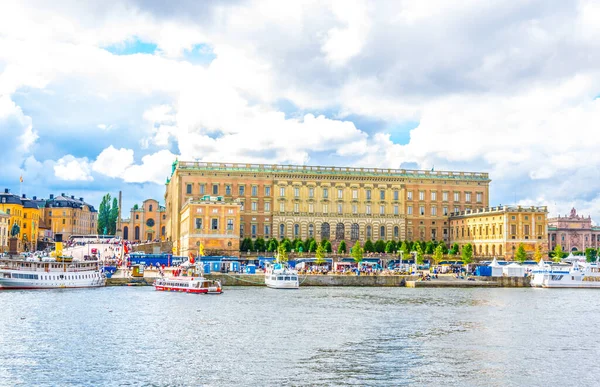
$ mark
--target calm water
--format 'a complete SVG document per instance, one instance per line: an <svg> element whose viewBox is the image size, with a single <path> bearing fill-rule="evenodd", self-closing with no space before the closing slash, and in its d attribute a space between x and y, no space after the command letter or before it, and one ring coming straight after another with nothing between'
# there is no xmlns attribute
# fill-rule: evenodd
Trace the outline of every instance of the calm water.
<svg viewBox="0 0 600 387"><path fill-rule="evenodd" d="M150 287L114 287L86 290L26 291L0 291L0 385L128 385L172 386L177 385L237 386L290 385L370 385L386 386L409 385L599 385L600 346L597 331L600 323L599 292L591 290L493 289L323 288L303 288L298 291L281 291L264 288L229 287L220 297L156 292Z"/></svg>

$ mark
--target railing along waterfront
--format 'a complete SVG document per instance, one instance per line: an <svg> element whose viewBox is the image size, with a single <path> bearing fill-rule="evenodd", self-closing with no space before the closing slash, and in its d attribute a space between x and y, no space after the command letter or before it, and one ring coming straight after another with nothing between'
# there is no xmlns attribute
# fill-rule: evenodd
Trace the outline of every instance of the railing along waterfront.
<svg viewBox="0 0 600 387"><path fill-rule="evenodd" d="M489 180L489 174L484 172L468 172L436 171L405 169L394 169L374 168L319 166L267 164L218 163L210 162L200 162L178 161L178 169L192 169L214 171L249 172L280 173L319 174L374 176L405 177L412 177L428 179L454 179L481 180L485 181Z"/></svg>

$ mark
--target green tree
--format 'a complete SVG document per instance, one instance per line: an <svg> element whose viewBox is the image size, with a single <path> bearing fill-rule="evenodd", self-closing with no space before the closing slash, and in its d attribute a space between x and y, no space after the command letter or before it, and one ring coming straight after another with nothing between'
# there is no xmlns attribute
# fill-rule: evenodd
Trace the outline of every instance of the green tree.
<svg viewBox="0 0 600 387"><path fill-rule="evenodd" d="M309 252L310 250L310 245L313 239L314 238L308 238L304 241L303 246L303 251L305 252Z"/></svg>
<svg viewBox="0 0 600 387"><path fill-rule="evenodd" d="M279 244L276 238L273 238L269 240L269 241L267 249L268 252L273 252L277 251Z"/></svg>
<svg viewBox="0 0 600 387"><path fill-rule="evenodd" d="M296 239L294 246L294 250L297 252L301 252L305 251L304 248L304 242L299 239L297 241Z"/></svg>
<svg viewBox="0 0 600 387"><path fill-rule="evenodd" d="M455 242L452 246L452 248L450 249L448 254L452 255L456 255L459 254L460 250L458 243Z"/></svg>
<svg viewBox="0 0 600 387"><path fill-rule="evenodd" d="M375 250L375 252L380 253L386 252L385 251L386 242L385 241L380 239L380 240L377 241L374 246Z"/></svg>
<svg viewBox="0 0 600 387"><path fill-rule="evenodd" d="M134 204L133 208L134 210L138 210L139 209L139 205L138 204Z"/></svg>
<svg viewBox="0 0 600 387"><path fill-rule="evenodd" d="M321 245L319 245L316 249L316 255L315 253L316 260L317 261L315 261L317 265L323 265L321 264L325 263L325 248Z"/></svg>
<svg viewBox="0 0 600 387"><path fill-rule="evenodd" d="M466 243L468 244L464 245L462 250L461 257L463 262L468 265L472 262L473 251L473 247L470 243Z"/></svg>
<svg viewBox="0 0 600 387"><path fill-rule="evenodd" d="M258 237L254 243L254 249L252 250L261 252L265 251L266 245L266 244L264 240L265 239Z"/></svg>
<svg viewBox="0 0 600 387"><path fill-rule="evenodd" d="M435 263L438 264L442 261L444 253L443 252L443 246L446 246L443 244L439 244L435 249L432 257Z"/></svg>
<svg viewBox="0 0 600 387"><path fill-rule="evenodd" d="M594 262L596 258L597 250L593 248L586 248L585 253L587 263L588 262Z"/></svg>
<svg viewBox="0 0 600 387"><path fill-rule="evenodd" d="M442 247L442 251L444 255L447 254L448 254L448 248L446 244L445 243L441 243L437 246L439 247L440 246Z"/></svg>
<svg viewBox="0 0 600 387"><path fill-rule="evenodd" d="M367 240L364 245L364 252L370 253L374 252L374 246L370 239L367 239Z"/></svg>
<svg viewBox="0 0 600 387"><path fill-rule="evenodd" d="M111 195L107 193L107 194L103 196L102 200L99 207L97 225L97 230L98 234L102 234L103 235L108 233L110 227L111 209Z"/></svg>
<svg viewBox="0 0 600 387"><path fill-rule="evenodd" d="M561 246L557 244L554 250L554 254L553 261L556 262L560 262L562 258L563 253L562 252L562 248Z"/></svg>
<svg viewBox="0 0 600 387"><path fill-rule="evenodd" d="M116 234L116 229L118 214L119 214L118 199L115 197L112 202L112 207L110 208L108 228L108 232L111 236Z"/></svg>
<svg viewBox="0 0 600 387"><path fill-rule="evenodd" d="M346 243L343 239L338 246L338 251L336 251L340 254L345 254L347 252L347 248Z"/></svg>
<svg viewBox="0 0 600 387"><path fill-rule="evenodd" d="M327 253L331 253L332 251L332 246L330 241L329 240L325 240L325 242L323 246L325 250Z"/></svg>
<svg viewBox="0 0 600 387"><path fill-rule="evenodd" d="M253 243L251 239L247 237L243 239L241 244L240 247L240 251L244 252L253 251Z"/></svg>
<svg viewBox="0 0 600 387"><path fill-rule="evenodd" d="M317 246L317 244L315 240L312 240L309 246L309 252L317 252L315 251L319 248L318 247L323 247L320 244Z"/></svg>
<svg viewBox="0 0 600 387"><path fill-rule="evenodd" d="M395 241L391 240L389 241L388 241L385 247L385 252L389 254L394 253L396 250L396 246L397 248Z"/></svg>
<svg viewBox="0 0 600 387"><path fill-rule="evenodd" d="M533 257L536 262L540 262L540 261L542 258L542 253L540 244L536 244L535 250L533 256Z"/></svg>
<svg viewBox="0 0 600 387"><path fill-rule="evenodd" d="M290 240L288 239L284 239L280 245L278 251L280 251L282 246L283 246L283 249L287 252L291 252L292 248L292 244ZM286 256L287 258L287 253Z"/></svg>
<svg viewBox="0 0 600 387"><path fill-rule="evenodd" d="M400 246L399 250L402 254L401 255L404 259L408 259L409 258L408 254L409 256L410 249L407 242L405 241L404 240Z"/></svg>
<svg viewBox="0 0 600 387"><path fill-rule="evenodd" d="M521 243L520 243L517 249L515 256L515 260L518 262L522 263L526 261L527 259L527 254L525 250L524 245Z"/></svg>
<svg viewBox="0 0 600 387"><path fill-rule="evenodd" d="M430 241L425 244L425 246L424 253L429 255L432 254L433 254L435 247L433 242Z"/></svg>
<svg viewBox="0 0 600 387"><path fill-rule="evenodd" d="M422 247L420 243L414 245L416 254L415 258L416 262L415 263L419 265L422 264L423 264L423 251Z"/></svg>
<svg viewBox="0 0 600 387"><path fill-rule="evenodd" d="M288 251L286 248L285 243L281 244L280 244L277 250L277 260L278 262L282 262L284 263L288 261ZM286 242L290 243L289 240Z"/></svg>
<svg viewBox="0 0 600 387"><path fill-rule="evenodd" d="M357 264L358 265L363 259L363 250L360 245L359 241L356 241L355 245L353 246L351 250L351 254L354 260Z"/></svg>

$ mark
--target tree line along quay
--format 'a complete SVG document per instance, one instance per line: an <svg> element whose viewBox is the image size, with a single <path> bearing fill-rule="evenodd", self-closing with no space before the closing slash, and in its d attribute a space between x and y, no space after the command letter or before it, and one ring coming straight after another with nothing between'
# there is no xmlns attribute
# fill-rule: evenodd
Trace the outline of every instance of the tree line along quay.
<svg viewBox="0 0 600 387"><path fill-rule="evenodd" d="M549 219L547 206L507 205L491 206L489 202L490 179L488 173L422 170L283 165L192 162L174 160L166 183L164 205L154 199L147 199L131 208L128 214L122 214L121 197L105 196L97 209L74 195L63 194L43 199L12 194L8 188L0 196L0 249L6 251L6 237L12 224L17 223L21 230L19 237L22 251L32 251L50 241L59 233L66 239L73 235L100 234L115 235L134 242L152 241L177 256L196 256L200 245L204 246L206 255L238 256L257 251L273 252L282 244L290 254L314 254L321 244L327 254L347 254L358 243L365 255L378 254L419 253L417 245L428 260L440 250L443 257L462 257L463 253L475 260L490 260L493 256L503 260L532 259L540 253L544 256L553 255L555 249L583 254L599 248L600 228L593 226L591 218L578 215L574 208L569 215Z"/></svg>

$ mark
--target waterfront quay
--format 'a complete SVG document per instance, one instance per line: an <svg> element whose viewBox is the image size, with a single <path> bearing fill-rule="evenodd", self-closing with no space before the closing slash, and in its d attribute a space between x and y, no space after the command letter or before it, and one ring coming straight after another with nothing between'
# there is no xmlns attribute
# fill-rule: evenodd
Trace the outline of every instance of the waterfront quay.
<svg viewBox="0 0 600 387"><path fill-rule="evenodd" d="M472 277L468 280L456 278L452 275L438 275L438 278L429 280L421 280L421 276L413 275L359 275L308 274L299 276L301 287L399 287L421 288L444 287L460 288L483 287L530 287L529 277ZM264 274L213 273L204 275L206 279L219 280L224 287L233 286L266 286L264 280ZM125 275L120 269L115 275L107 280L107 286L150 286L159 276L157 272L146 270L143 277L135 278Z"/></svg>

